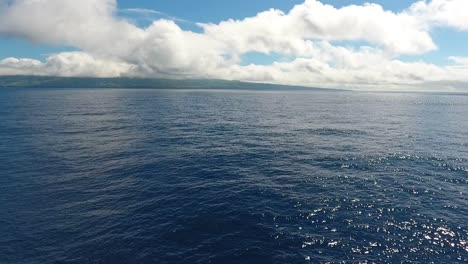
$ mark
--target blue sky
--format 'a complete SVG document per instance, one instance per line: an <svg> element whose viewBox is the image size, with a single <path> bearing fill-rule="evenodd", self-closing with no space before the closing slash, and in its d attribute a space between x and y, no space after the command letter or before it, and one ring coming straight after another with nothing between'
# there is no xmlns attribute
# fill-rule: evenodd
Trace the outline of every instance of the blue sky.
<svg viewBox="0 0 468 264"><path fill-rule="evenodd" d="M198 22L217 22L231 18L242 18L256 15L259 12L267 10L271 8L279 9L287 12L295 5L303 3L303 0L244 0L230 1L208 0L145 0L141 1L121 0L118 5L122 8L131 8L135 7L153 9L161 11L174 16ZM377 3L390 10L399 11L411 5L414 1L408 0L376 0L372 1L332 0L326 0L322 3L330 4L336 7L340 7L352 4L360 5L369 2Z"/></svg>
<svg viewBox="0 0 468 264"><path fill-rule="evenodd" d="M430 83L456 83L468 86L468 31L468 0L321 0L246 0L230 1L208 0L23 0L0 0L0 75L27 74L73 76L123 76L185 78L214 78L302 85L351 88L367 86L416 88ZM368 1L381 6L367 5Z"/></svg>

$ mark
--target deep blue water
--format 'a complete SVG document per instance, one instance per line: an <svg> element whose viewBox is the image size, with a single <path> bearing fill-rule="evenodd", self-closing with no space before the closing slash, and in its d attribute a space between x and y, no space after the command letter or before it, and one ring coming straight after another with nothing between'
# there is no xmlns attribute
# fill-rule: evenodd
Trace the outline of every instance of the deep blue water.
<svg viewBox="0 0 468 264"><path fill-rule="evenodd" d="M83 89L0 89L0 264L52 264L238 263L468 263L468 96L454 95L337 92L285 92L166 90Z"/></svg>

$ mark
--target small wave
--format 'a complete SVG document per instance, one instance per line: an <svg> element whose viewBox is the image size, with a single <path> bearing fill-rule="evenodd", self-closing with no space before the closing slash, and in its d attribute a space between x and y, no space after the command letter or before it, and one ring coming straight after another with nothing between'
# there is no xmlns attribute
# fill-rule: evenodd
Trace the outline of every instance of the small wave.
<svg viewBox="0 0 468 264"><path fill-rule="evenodd" d="M301 132L309 134L325 136L343 136L362 135L368 135L368 133L364 131L360 130L352 129L346 129L326 128L319 128L317 129L298 129L299 132Z"/></svg>

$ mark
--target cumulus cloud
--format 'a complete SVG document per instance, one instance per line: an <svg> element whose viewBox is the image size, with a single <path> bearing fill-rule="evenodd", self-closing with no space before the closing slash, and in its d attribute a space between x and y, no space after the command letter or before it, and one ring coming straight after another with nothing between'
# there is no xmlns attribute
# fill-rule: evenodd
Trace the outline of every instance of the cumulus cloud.
<svg viewBox="0 0 468 264"><path fill-rule="evenodd" d="M224 69L222 76L233 76L237 79L252 81L264 81L277 83L301 85L308 84L311 79L316 87L362 89L369 90L375 89L390 90L425 89L423 83L444 83L443 89L467 89L467 85L463 86L459 83L468 82L468 67L447 66L443 67L420 62L407 63L396 60L388 60L384 56L373 51L353 51L339 47L323 49L325 53L328 49L330 61L335 61L336 65L323 60L312 58L299 58L291 62L276 62L271 65L260 65L234 66L228 69ZM457 87L451 86L450 80L458 80ZM329 42L323 46L330 46Z"/></svg>
<svg viewBox="0 0 468 264"><path fill-rule="evenodd" d="M271 52L292 53L296 55L307 53L307 39L318 39L336 41L348 40L353 41L364 41L381 46L392 55L409 54L421 54L436 48L427 30L426 26L414 17L404 13L397 14L390 11L385 11L380 5L368 4L361 6L352 5L338 9L315 0L307 0L301 5L295 6L290 12L286 14L278 10L271 10L261 13L256 16L242 20L231 20L222 22L218 24L200 24L205 31L206 35L232 45L232 49L242 53L251 50L263 52Z"/></svg>
<svg viewBox="0 0 468 264"><path fill-rule="evenodd" d="M429 2L423 1L419 1L413 4L407 11L408 14L432 26L451 27L459 30L468 31L468 1L464 0L433 0Z"/></svg>
<svg viewBox="0 0 468 264"><path fill-rule="evenodd" d="M230 20L209 24L197 24L203 29L201 33L184 30L172 19L158 19L144 29L119 16L116 0L0 0L0 36L22 38L32 42L75 47L81 51L53 54L44 62L35 60L10 58L0 61L0 74L25 74L71 76L128 76L182 78L215 78L327 87L372 88L419 87L422 83L451 81L466 82L467 68L461 66L463 58L451 57L451 61L458 65L444 67L420 62L402 62L397 59L402 55L416 55L436 50L437 46L430 34L433 27L449 27L461 30L468 30L465 0L445 0L419 1L399 13L386 10L377 4L353 5L338 8L313 0L308 0L286 12L272 9L241 20ZM295 58L289 62L275 62L270 65L241 65L242 55L250 52L273 53ZM367 43L360 47L349 47L332 44L338 41Z"/></svg>
<svg viewBox="0 0 468 264"><path fill-rule="evenodd" d="M12 58L7 58L0 61L0 73L3 75L18 75L29 74L33 75L38 73L37 68L41 66L42 64L40 61L31 59L20 59L14 58L10 57Z"/></svg>
<svg viewBox="0 0 468 264"><path fill-rule="evenodd" d="M52 55L43 63L39 60L27 59L7 58L0 61L0 72L9 75L20 75L24 74L31 75L45 75L71 77L74 76L94 76L98 77L117 76L125 75L134 69L134 65L112 61L97 59L83 52L66 52Z"/></svg>

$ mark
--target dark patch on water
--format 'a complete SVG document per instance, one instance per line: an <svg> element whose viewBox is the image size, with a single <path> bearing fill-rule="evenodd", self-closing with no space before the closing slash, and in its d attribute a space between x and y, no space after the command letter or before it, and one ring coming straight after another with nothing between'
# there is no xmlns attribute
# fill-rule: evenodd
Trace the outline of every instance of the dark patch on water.
<svg viewBox="0 0 468 264"><path fill-rule="evenodd" d="M326 128L320 128L316 129L300 129L296 131L301 132L303 132L302 133L315 135L328 136L336 136L347 137L360 135L364 135L368 134L364 131L357 130L351 129L346 129Z"/></svg>

